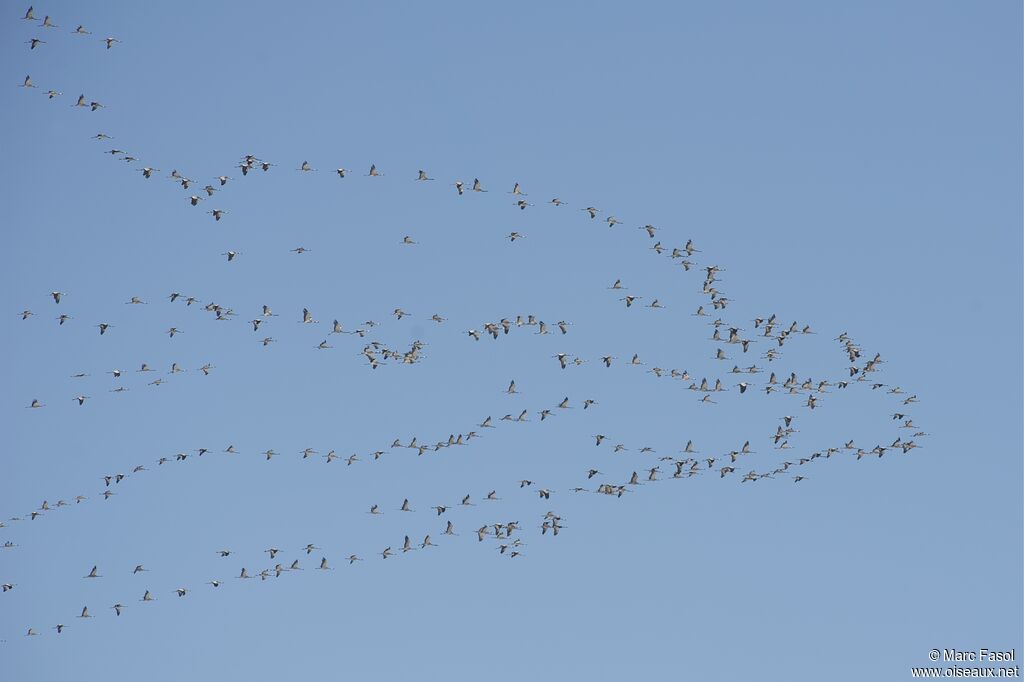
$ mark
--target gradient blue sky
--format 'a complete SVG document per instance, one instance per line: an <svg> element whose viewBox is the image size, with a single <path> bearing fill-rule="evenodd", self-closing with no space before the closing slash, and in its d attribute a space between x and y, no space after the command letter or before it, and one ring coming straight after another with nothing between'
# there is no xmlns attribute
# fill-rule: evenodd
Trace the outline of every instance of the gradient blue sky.
<svg viewBox="0 0 1024 682"><path fill-rule="evenodd" d="M1021 4L1015 2L541 3L494 4L362 3L186 3L37 3L61 28L20 21L26 3L2 3L3 234L0 331L5 355L0 519L83 493L89 501L0 528L0 581L17 584L0 598L0 664L12 680L333 677L488 679L904 679L935 648L1022 650ZM693 317L703 277L649 251L648 222L668 248L694 239L697 262L723 266L721 289L734 301L723 316L752 332L750 319L774 313L820 332L788 343L770 369L832 379L848 366L835 337L844 332L886 361L877 379L921 397L915 406L861 385L825 396L813 414L789 396L728 392L706 407L681 383L646 373L653 365L719 377L707 319ZM866 448L902 436L891 413L905 412L928 433L922 449L856 461L847 453L803 467L807 481L698 477L643 486L621 499L568 492L594 466L613 484L694 442L706 457L753 444L739 475L852 439ZM366 456L400 438L432 442L524 408L532 421L489 430L470 446L423 454L395 449L376 462L300 460L302 448ZM314 350L335 317L350 329L376 319L375 339L404 350L415 338L427 343L422 363L368 369L357 337L331 337L332 350ZM568 335L537 336L531 327L475 343L464 331L516 314L573 322ZM523 556L510 560L471 534L479 524L511 520L523 525ZM324 549L301 559L306 571L265 582L234 579L272 564L261 551L276 545L288 563L311 541ZM174 168L203 184L224 172L235 180L196 209L166 176ZM235 309L232 322L166 299L171 290ZM439 546L384 561L374 553L429 532ZM798 415L790 452L775 452L769 437L783 414ZM608 286L616 279L666 309L625 308ZM246 152L279 164L243 179L235 166ZM146 464L103 502L101 477ZM458 197L450 183L477 177L490 193ZM546 510L566 519L558 538L538 534ZM436 517L429 506L455 503L469 492L478 505ZM247 324L265 303L279 313L255 335ZM624 222L612 229L578 210L593 205ZM536 205L520 212L508 192L518 180ZM590 361L562 372L551 356L561 351ZM574 407L540 423L537 414L568 396ZM158 466L156 459L203 447L212 453ZM549 501L516 484L522 477L555 490ZM106 106L96 113L70 107L79 93ZM763 342L738 359L765 367ZM102 153L116 147L140 158L130 165ZM111 394L115 366L129 392ZM145 164L162 170L148 182L135 170ZM307 306L321 324L297 324ZM449 517L461 536L439 536ZM324 555L336 571L310 571ZM29 73L39 89L16 88ZM82 579L95 563L104 578ZM172 361L190 371L167 377ZM437 180L415 183L420 167ZM385 177L363 177L373 162ZM502 394L512 378L522 394ZM318 173L294 171L306 159ZM637 352L646 366L624 365Z"/></svg>

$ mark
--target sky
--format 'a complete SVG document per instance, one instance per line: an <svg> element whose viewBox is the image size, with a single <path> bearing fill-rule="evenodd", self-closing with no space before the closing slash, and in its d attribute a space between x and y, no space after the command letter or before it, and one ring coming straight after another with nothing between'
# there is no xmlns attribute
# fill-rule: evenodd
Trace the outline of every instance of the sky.
<svg viewBox="0 0 1024 682"><path fill-rule="evenodd" d="M0 584L0 661L12 680L338 676L481 678L904 679L937 648L1024 650L1022 447L1022 11L1018 2L536 3L200 3L48 2L23 21L26 6L4 1L0 18L3 238L0 260L0 342L7 360L0 400L0 543ZM921 447L859 458L845 449L751 483L740 479L852 441L866 451L900 437ZM802 394L764 393L769 372L832 382L813 411ZM868 381L837 388L850 366L839 336L884 360ZM371 340L403 352L421 340L420 361L371 367L360 351ZM793 335L780 350L753 323L772 315L816 333ZM477 341L466 332L517 314L545 321ZM669 369L724 382L708 405ZM711 341L715 318L741 328L751 350ZM481 437L437 451L390 447L394 440L431 444L472 430ZM701 285L711 265L728 307L713 311ZM671 458L699 457L700 474L674 481ZM515 521L512 539L476 538L479 526ZM299 559L301 569L265 580L238 577ZM635 470L641 482L620 497L594 493L598 484L623 485ZM696 248L688 273L668 253L690 240ZM274 165L242 176L238 164L247 153ZM783 416L795 417L783 451L773 438ZM718 471L748 439L751 449L725 477ZM400 552L406 534L418 545L428 532L435 547ZM559 535L540 531L548 511L562 518ZM198 182L187 190L168 177L173 170ZM330 333L333 320L366 336ZM560 369L556 353L587 361ZM487 193L456 192L478 178ZM237 313L217 321L208 303ZM102 108L73 107L80 93Z"/></svg>

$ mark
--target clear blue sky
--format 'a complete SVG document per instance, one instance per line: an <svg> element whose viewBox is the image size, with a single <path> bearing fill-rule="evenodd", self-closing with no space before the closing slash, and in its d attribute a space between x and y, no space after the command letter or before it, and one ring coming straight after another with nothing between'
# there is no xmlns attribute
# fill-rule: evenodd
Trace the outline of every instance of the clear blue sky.
<svg viewBox="0 0 1024 682"><path fill-rule="evenodd" d="M0 676L11 680L360 677L383 679L904 679L932 648L1022 648L1022 327L1021 8L1019 2L539 3L59 3L36 4L37 22L21 21L27 3L3 3L0 37L4 249L0 250L0 333L4 351L0 519L86 494L89 500L0 528L0 581L16 587L0 596ZM842 332L884 360L876 379L921 398L915 405L862 384L822 395L813 414L799 397L763 394L764 373L741 398L733 363L835 381L849 366L835 338ZM732 301L721 316L755 335L751 319L774 314L819 332L790 340L769 368L765 341L717 362L708 318L694 317L706 264L723 267L718 286ZM569 489L624 482L692 441L706 458L753 444L734 474L644 484L620 499ZM860 459L844 451L773 479L740 484L740 477L852 439L865 450L907 435L892 413L903 412L929 434L915 451ZM474 342L465 331L516 314L572 323L568 334L537 335L533 326ZM420 338L423 361L371 370L359 351L371 338L401 351ZM523 554L512 560L472 533L482 523L520 522ZM732 389L703 406L684 383L647 372L654 366L722 380ZM429 443L474 429L484 435L467 446L426 453L387 448L395 438ZM234 576L298 558L305 571L262 582ZM651 245L681 246L690 238L700 251L689 274ZM174 291L235 310L230 322L166 297ZM378 552L429 532L437 546L382 560ZM196 208L186 198L222 173L234 180ZM772 449L780 416L797 415L788 452ZM278 165L242 178L236 163L247 152ZM380 321L365 339L327 334L335 317L348 329ZM143 464L147 470L127 477L104 502L102 478ZM619 277L642 300L628 310L609 286ZM545 511L561 514L565 528L556 538L539 530ZM451 183L477 178L490 192L458 196ZM519 211L509 190L518 181L535 205ZM166 179L173 169L200 182L188 192ZM305 447L361 460L300 459ZM589 361L562 371L553 356L560 351ZM80 94L105 106L97 112L71 106ZM280 314L252 332L262 304ZM496 422L528 408L529 423ZM305 306L320 324L299 325ZM461 535L440 535L448 518ZM312 571L323 556L336 570ZM499 428L475 428L489 414ZM439 518L432 505L457 505ZM37 26L47 13L60 28Z"/></svg>

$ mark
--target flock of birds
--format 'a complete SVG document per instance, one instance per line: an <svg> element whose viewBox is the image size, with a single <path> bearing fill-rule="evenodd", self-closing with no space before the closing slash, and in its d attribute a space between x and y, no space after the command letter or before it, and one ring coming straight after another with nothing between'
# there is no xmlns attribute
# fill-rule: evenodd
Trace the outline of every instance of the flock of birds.
<svg viewBox="0 0 1024 682"><path fill-rule="evenodd" d="M689 275L702 302L683 314L707 325L710 358L721 370L705 375L641 358L639 352L585 357L563 352L544 357L554 371L576 371L586 365L603 371L622 366L662 379L678 381L704 409L728 400L753 400L755 394L788 396L790 403L775 429L757 439L786 459L752 468L747 462L763 461L749 438L730 447L702 450L690 439L681 449L622 443L601 432L592 435L593 446L613 454L630 453L649 458L643 467L627 460L621 471L604 472L592 465L579 470L577 480L557 484L522 478L477 495L468 492L457 502L438 502L420 512L430 514L431 523L366 553L344 551L332 556L321 544L265 549L266 562L233 567L205 584L211 590L237 580L264 581L307 570L327 572L375 557L383 560L441 547L459 536L490 545L500 557L521 558L530 533L553 539L565 528L563 515L547 509L525 524L509 519L500 502L506 498L526 494L545 504L566 495L592 494L614 499L634 494L657 482L707 477L747 482L784 479L797 483L808 479L811 464L835 457L880 458L889 453L910 453L927 434L909 414L918 396L877 378L885 362L880 354L867 352L845 331L834 338L838 369L829 376L810 377L775 368L786 350L817 333L808 322L785 322L769 311L744 324L726 317L732 299L721 290L724 268L705 259L692 238L675 247L663 243L660 228L647 224L636 226L650 251ZM214 456L277 458L332 464L335 469L366 465L404 452L416 456L457 452L491 430L539 424L578 408L577 415L590 415L601 406L596 396L563 396L542 405L495 412L447 433L398 437L368 452L345 452L298 443L285 450L241 450L233 444L160 454L122 471L98 473L102 488L43 500L39 506L0 522L0 529L41 521L96 500L110 501L124 485L160 470ZM858 388L884 395L892 404L891 425L896 432L877 442L859 443L845 437L816 450L797 452L797 426L825 404L832 393ZM293 324L317 330L304 347L329 351L346 336L360 339L358 356L372 371L387 365L409 365L427 361L426 344L416 338L405 346L387 344L376 336L385 325L372 319L356 324L320 321L309 307L288 312ZM242 155L231 173L197 180L173 168L168 174L116 146L104 152L136 168L145 182L164 177L182 189L181 200L210 214L214 221L230 220L230 211L222 207L232 185L255 173L282 172L279 164L253 154ZM132 294L119 303L131 307L154 305L178 306L208 314L213 321L244 324L263 348L278 342L270 332L281 325L280 314L262 301L235 307L175 291L160 293L161 302ZM156 388L184 372L209 377L217 367L211 362L187 368L175 363L159 368L144 362L136 368L88 368L69 378L84 383L96 372L111 376L107 386L92 388L121 395L142 383ZM564 319L547 322L534 313L499 316L465 327L451 335L476 342L522 333L569 338L574 324ZM16 314L27 324L40 317L51 318L61 327L79 325L74 291L40 292L39 301ZM126 590L125 601L101 606L117 618L130 609L126 604L188 597L197 587L188 584L157 592L138 582ZM608 284L611 300L628 308L667 309L661 298L635 293L619 278ZM55 409L55 402L84 410L94 396L77 388L60 397L26 397L26 410ZM95 564L83 574L82 580L112 579L117 574L143 581L148 570L143 564L104 571ZM434 310L412 314L397 307L379 313L399 323L412 316L445 328L450 320ZM614 228L625 223L593 205L579 206L575 216ZM374 504L365 512L371 516L395 513L416 516L417 506L405 498L401 503ZM468 182L456 178L447 189L461 196L490 192L478 177ZM521 183L515 182L507 192L512 206L522 211L534 207ZM48 33L60 28L49 15L40 20L31 6L22 18ZM117 326L103 319L88 321L100 335L116 344ZM82 93L73 106L97 111L105 106ZM409 182L435 182L424 168L407 174ZM353 171L340 166L333 170L339 182L354 182ZM305 160L286 170L304 174L320 172ZM169 325L161 329L171 340L192 330ZM557 196L543 202L555 211L570 205ZM373 180L386 174L372 163L362 175ZM100 613L86 605L73 613L80 620ZM514 378L500 391L512 397L521 392ZM414 248L420 241L407 234L395 248ZM245 254L240 249L220 253L229 264ZM237 554L233 548L209 549L225 560ZM477 507L487 516L455 518ZM28 74L20 86L28 91L38 88ZM28 42L32 51L48 42L33 36ZM3 594L20 588L15 582L1 582ZM528 236L515 230L505 237L513 243ZM70 626L60 621L49 628L59 635ZM101 131L93 139L102 144L115 138ZM290 251L299 257L313 250L300 245ZM1 547L11 551L19 546L8 539ZM42 633L34 626L24 631L27 637ZM106 50L121 41L105 37ZM80 25L71 34L92 35ZM48 88L48 100L63 93Z"/></svg>

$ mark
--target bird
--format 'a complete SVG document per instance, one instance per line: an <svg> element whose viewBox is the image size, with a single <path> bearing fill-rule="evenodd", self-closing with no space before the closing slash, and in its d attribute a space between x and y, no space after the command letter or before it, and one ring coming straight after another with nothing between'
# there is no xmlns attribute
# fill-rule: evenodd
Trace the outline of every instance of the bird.
<svg viewBox="0 0 1024 682"><path fill-rule="evenodd" d="M113 37L109 37L102 39L105 43L108 50L116 43L120 43L121 41Z"/></svg>

